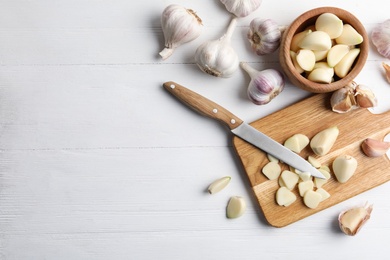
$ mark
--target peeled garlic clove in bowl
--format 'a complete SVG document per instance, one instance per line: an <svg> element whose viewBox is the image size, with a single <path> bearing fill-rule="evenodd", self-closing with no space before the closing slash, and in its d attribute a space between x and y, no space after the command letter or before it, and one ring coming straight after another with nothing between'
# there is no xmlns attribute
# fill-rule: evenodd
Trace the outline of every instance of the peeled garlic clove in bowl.
<svg viewBox="0 0 390 260"><path fill-rule="evenodd" d="M370 219L370 216L373 209L373 205L368 205L367 203L362 207L355 207L340 213L338 219L340 228L346 235L353 236L357 234L365 223Z"/></svg>

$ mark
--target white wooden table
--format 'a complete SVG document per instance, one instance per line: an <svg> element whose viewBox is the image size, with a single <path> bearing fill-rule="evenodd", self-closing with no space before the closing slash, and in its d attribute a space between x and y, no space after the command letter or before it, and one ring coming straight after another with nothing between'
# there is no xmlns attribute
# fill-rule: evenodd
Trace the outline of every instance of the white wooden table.
<svg viewBox="0 0 390 260"><path fill-rule="evenodd" d="M231 17L219 1L99 0L0 0L0 259L13 260L164 259L387 259L389 254L390 224L389 184L385 184L305 219L280 229L268 225L252 195L247 178L232 148L232 137L222 125L198 115L175 100L162 89L162 82L174 80L221 104L243 119L251 122L311 95L288 83L283 93L268 105L256 106L246 98L247 75L240 69L229 79L214 78L201 72L193 62L194 51L203 41L220 38ZM250 51L245 36L250 21L255 17L272 18L282 25L287 25L300 14L310 9L326 5L344 8L359 17L369 33L376 24L389 18L389 4L381 0L352 1L288 0L264 1L259 10L239 21L231 42L242 61L249 61L256 69L279 68L277 53L260 58ZM198 39L181 47L165 62L157 56L164 44L159 15L172 2L194 9L204 21L204 31ZM372 48L366 66L356 80L369 86L378 94L380 106L377 111L389 110L390 87L385 81L381 64L385 60ZM349 237L340 232L336 216L343 210L367 201L375 205L371 219L356 237ZM249 208L242 217L232 220L225 217L226 202L233 194L245 197ZM230 185L220 193L212 196L204 192L210 182L225 175L233 177Z"/></svg>

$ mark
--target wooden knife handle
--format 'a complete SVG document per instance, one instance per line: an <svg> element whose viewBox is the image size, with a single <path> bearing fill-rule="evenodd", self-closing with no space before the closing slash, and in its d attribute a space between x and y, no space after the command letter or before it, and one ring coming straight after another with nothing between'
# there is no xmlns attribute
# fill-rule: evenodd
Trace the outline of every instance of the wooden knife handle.
<svg viewBox="0 0 390 260"><path fill-rule="evenodd" d="M206 116L217 120L225 124L232 130L239 126L243 121L221 106L206 98L201 95L194 92L175 82L170 81L164 83L163 87L181 101L185 104L199 113Z"/></svg>

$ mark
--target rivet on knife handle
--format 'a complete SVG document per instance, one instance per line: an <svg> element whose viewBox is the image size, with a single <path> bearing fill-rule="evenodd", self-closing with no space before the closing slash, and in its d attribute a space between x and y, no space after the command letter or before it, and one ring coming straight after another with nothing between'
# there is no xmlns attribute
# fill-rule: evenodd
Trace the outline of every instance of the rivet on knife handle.
<svg viewBox="0 0 390 260"><path fill-rule="evenodd" d="M171 81L163 84L164 88L184 103L196 111L202 114L211 118L216 119L226 124L231 130L234 129L244 122L239 118L226 109L206 98L188 89L181 85Z"/></svg>

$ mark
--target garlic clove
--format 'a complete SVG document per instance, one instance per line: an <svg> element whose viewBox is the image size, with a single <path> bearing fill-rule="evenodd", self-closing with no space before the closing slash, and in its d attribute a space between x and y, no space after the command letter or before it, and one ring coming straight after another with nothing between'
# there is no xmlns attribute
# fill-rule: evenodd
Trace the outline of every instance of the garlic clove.
<svg viewBox="0 0 390 260"><path fill-rule="evenodd" d="M347 235L352 236L356 235L361 229L366 222L370 219L371 213L373 209L373 205L368 205L367 203L362 207L355 207L340 213L338 218L339 224L340 229Z"/></svg>
<svg viewBox="0 0 390 260"><path fill-rule="evenodd" d="M314 32L308 34L302 39L298 45L300 48L305 49L318 51L322 51L329 50L332 46L332 42L329 35L326 33L322 31L312 31Z"/></svg>
<svg viewBox="0 0 390 260"><path fill-rule="evenodd" d="M292 38L290 46L290 50L296 53L300 49L299 45L304 38L309 34L313 32L312 31L311 29L307 29L294 35Z"/></svg>
<svg viewBox="0 0 390 260"><path fill-rule="evenodd" d="M332 111L339 113L346 113L354 109L358 108L357 103L355 97L355 89L351 86L346 86L342 88L333 92L330 101L332 109Z"/></svg>
<svg viewBox="0 0 390 260"><path fill-rule="evenodd" d="M349 51L343 58L342 58L340 62L338 62L336 66L334 68L335 73L338 77L343 78L348 74L355 60L360 53L360 48L354 48L350 50Z"/></svg>
<svg viewBox="0 0 390 260"><path fill-rule="evenodd" d="M162 58L164 60L170 57L173 53L176 48L183 44L191 41L197 38L201 33L203 25L202 21L198 15L191 9L187 9L181 6L175 4L171 4L164 9L161 17L161 21L165 42L165 47L159 54Z"/></svg>
<svg viewBox="0 0 390 260"><path fill-rule="evenodd" d="M290 56L292 60L294 66L297 72L300 74L304 72L304 70L305 69L301 68L296 59L296 54L297 56L296 52L292 51L290 51Z"/></svg>
<svg viewBox="0 0 390 260"><path fill-rule="evenodd" d="M274 180L278 178L280 176L281 172L281 168L277 161L272 161L268 163L262 168L262 173L270 180Z"/></svg>
<svg viewBox="0 0 390 260"><path fill-rule="evenodd" d="M331 196L325 189L321 188L317 188L316 192L320 194L322 198L321 198L320 202L321 202L327 199Z"/></svg>
<svg viewBox="0 0 390 260"><path fill-rule="evenodd" d="M336 44L338 45L334 45L329 51L327 55L327 62L330 67L333 67L337 65L348 52L349 52L350 48L348 45L340 44Z"/></svg>
<svg viewBox="0 0 390 260"><path fill-rule="evenodd" d="M387 153L387 152L390 148L390 142L381 141L370 138L367 138L362 142L361 147L364 153L369 157L378 157L382 156Z"/></svg>
<svg viewBox="0 0 390 260"><path fill-rule="evenodd" d="M281 187L277 190L276 195L276 201L278 205L283 206L287 206L291 205L295 200L296 202L296 195L286 187Z"/></svg>
<svg viewBox="0 0 390 260"><path fill-rule="evenodd" d="M328 53L329 50L326 50L322 51L313 51L314 54L316 59L316 63L317 62L324 60L327 57Z"/></svg>
<svg viewBox="0 0 390 260"><path fill-rule="evenodd" d="M335 175L338 182L343 183L347 182L354 174L357 168L357 161L354 157L347 155L340 155L333 161L332 165L333 171Z"/></svg>
<svg viewBox="0 0 390 260"><path fill-rule="evenodd" d="M305 135L301 134L294 134L294 135L290 137L284 142L284 146L296 153L300 153L309 143L310 142L309 138Z"/></svg>
<svg viewBox="0 0 390 260"><path fill-rule="evenodd" d="M331 83L333 80L334 72L333 68L314 68L309 74L307 78L311 81L321 83Z"/></svg>
<svg viewBox="0 0 390 260"><path fill-rule="evenodd" d="M328 33L331 39L334 39L338 37L342 34L343 30L343 22L339 17L332 13L323 13L316 19L315 26L316 30L321 31Z"/></svg>
<svg viewBox="0 0 390 260"><path fill-rule="evenodd" d="M339 132L339 130L337 126L333 126L325 129L319 132L312 138L310 142L310 146L315 154L322 156L326 154L330 151L336 140L338 136Z"/></svg>
<svg viewBox="0 0 390 260"><path fill-rule="evenodd" d="M299 175L293 172L286 170L284 170L281 174L281 178L286 187L290 190L292 190L298 182L299 180Z"/></svg>
<svg viewBox="0 0 390 260"><path fill-rule="evenodd" d="M308 49L302 49L298 51L296 55L296 60L300 67L306 71L312 71L316 62L316 58L313 52L314 51L312 51Z"/></svg>
<svg viewBox="0 0 390 260"><path fill-rule="evenodd" d="M280 28L274 20L270 19L266 19L264 20L260 18L256 18L251 21L247 35L247 39L249 40L252 50L258 55L263 55L267 54L272 53L279 47L282 33Z"/></svg>
<svg viewBox="0 0 390 260"><path fill-rule="evenodd" d="M390 65L387 64L383 62L382 65L385 71L385 75L388 82L390 83Z"/></svg>
<svg viewBox="0 0 390 260"><path fill-rule="evenodd" d="M308 181L303 181L298 184L298 188L299 194L302 198L303 197L305 193L309 190L313 190L314 188L314 184L312 180L306 180Z"/></svg>
<svg viewBox="0 0 390 260"><path fill-rule="evenodd" d="M231 197L228 203L226 210L226 217L230 219L237 218L243 215L246 209L246 203L243 197L238 196L235 196Z"/></svg>
<svg viewBox="0 0 390 260"><path fill-rule="evenodd" d="M220 0L222 4L224 4L226 9L231 13L238 17L245 17L247 16L260 7L262 0Z"/></svg>
<svg viewBox="0 0 390 260"><path fill-rule="evenodd" d="M371 34L371 39L373 43L380 55L389 59L390 59L390 19L388 19L374 27Z"/></svg>
<svg viewBox="0 0 390 260"><path fill-rule="evenodd" d="M358 85L355 90L355 93L356 101L359 107L364 108L368 108L377 106L377 99L371 89L364 85Z"/></svg>
<svg viewBox="0 0 390 260"><path fill-rule="evenodd" d="M338 44L353 45L357 45L363 42L363 36L357 32L355 28L354 28L349 24L344 24L343 27L342 34L338 37L335 39Z"/></svg>
<svg viewBox="0 0 390 260"><path fill-rule="evenodd" d="M231 179L231 177L229 176L227 176L216 180L210 184L208 188L208 192L211 194L214 194L220 191L226 187L229 183Z"/></svg>
<svg viewBox="0 0 390 260"><path fill-rule="evenodd" d="M321 194L316 192L313 190L307 190L304 195L303 197L303 201L306 206L312 209L315 209L319 204L322 200L322 196Z"/></svg>

